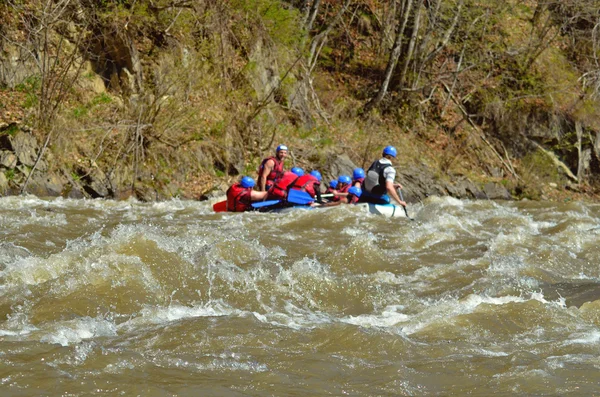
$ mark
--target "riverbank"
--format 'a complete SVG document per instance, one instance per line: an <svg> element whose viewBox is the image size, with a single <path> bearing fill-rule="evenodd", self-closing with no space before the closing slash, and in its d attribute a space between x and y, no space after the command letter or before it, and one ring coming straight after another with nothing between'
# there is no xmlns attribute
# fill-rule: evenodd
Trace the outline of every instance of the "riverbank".
<svg viewBox="0 0 600 397"><path fill-rule="evenodd" d="M90 3L70 0L62 7L47 9L37 0L0 4L0 193L83 198L136 198L146 202L173 198L200 199L221 193L243 174L255 177L258 164L281 142L292 148L288 165L320 170L327 180L351 173L352 167L368 167L388 143L398 147L398 172L409 202L433 195L467 198L551 200L596 200L600 187L600 107L590 64L582 60L596 57L586 16L598 10L583 0L574 17L569 6L554 7L545 2L523 5L518 2L464 6L446 2L432 14L425 3L390 11L388 2L326 4L318 1L306 10L297 2L265 1L199 2L193 6L143 1ZM551 35L539 23L541 17L563 34ZM35 49L46 48L42 62L33 55ZM442 42L432 25L447 31Z"/></svg>

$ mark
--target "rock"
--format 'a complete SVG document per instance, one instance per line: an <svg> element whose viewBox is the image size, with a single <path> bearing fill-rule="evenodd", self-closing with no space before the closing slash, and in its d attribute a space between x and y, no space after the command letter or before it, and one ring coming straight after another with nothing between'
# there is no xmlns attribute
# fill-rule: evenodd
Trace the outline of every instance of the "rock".
<svg viewBox="0 0 600 397"><path fill-rule="evenodd" d="M576 184L568 182L565 186L566 189L575 192L579 192L580 190L579 186Z"/></svg>
<svg viewBox="0 0 600 397"><path fill-rule="evenodd" d="M488 199L493 200L499 199L506 200L513 200L510 194L506 188L500 184L491 182L485 184L483 191L486 195Z"/></svg>
<svg viewBox="0 0 600 397"><path fill-rule="evenodd" d="M6 86L12 89L17 85L22 83L28 78L35 75L38 71L36 64L28 48L16 45L12 45L0 40L0 86Z"/></svg>
<svg viewBox="0 0 600 397"><path fill-rule="evenodd" d="M462 194L454 197L461 198L486 199L488 198L485 193L480 189L470 180L467 178L463 177L458 180L454 182L457 190Z"/></svg>
<svg viewBox="0 0 600 397"><path fill-rule="evenodd" d="M0 170L0 195L4 196L5 195L7 194L8 190L8 180L5 175L3 171Z"/></svg>
<svg viewBox="0 0 600 397"><path fill-rule="evenodd" d="M39 197L55 197L62 196L66 181L64 179L53 173L41 173L36 171L30 179L27 188L27 192L35 195Z"/></svg>
<svg viewBox="0 0 600 397"><path fill-rule="evenodd" d="M146 186L140 186L136 185L135 188L134 194L136 198L140 201L145 202L150 202L157 201L157 193L153 188Z"/></svg>
<svg viewBox="0 0 600 397"><path fill-rule="evenodd" d="M328 181L332 179L337 178L342 175L347 175L352 177L353 171L357 167L352 161L345 153L341 155L333 155L329 157L323 169L322 173L324 180L328 182Z"/></svg>
<svg viewBox="0 0 600 397"><path fill-rule="evenodd" d="M96 95L106 92L106 86L104 81L101 76L95 73L93 69L90 61L85 61L82 66L82 73L81 71L82 78L79 79L78 83L84 91L88 91Z"/></svg>
<svg viewBox="0 0 600 397"><path fill-rule="evenodd" d="M37 152L39 148L35 137L29 134L22 132L18 132L13 136L9 137L10 142L15 154L17 157L19 162L24 165L32 168L35 163L37 156Z"/></svg>
<svg viewBox="0 0 600 397"><path fill-rule="evenodd" d="M109 189L110 187L109 182L103 172L97 168L94 168L88 172L90 173L85 174L81 179L82 186L86 193L92 198L100 198L113 197L113 192Z"/></svg>
<svg viewBox="0 0 600 397"><path fill-rule="evenodd" d="M403 195L406 202L414 202L419 201L431 195L442 196L448 195L448 191L441 185L437 182L436 178L429 168L423 164L413 165L400 168L397 168L397 176L396 180L400 182L403 186Z"/></svg>
<svg viewBox="0 0 600 397"><path fill-rule="evenodd" d="M221 184L214 186L210 189L202 194L198 199L199 201L203 201L215 199L220 198L224 199L226 195L226 192L229 186L225 183L221 183Z"/></svg>
<svg viewBox="0 0 600 397"><path fill-rule="evenodd" d="M13 152L7 151L1 151L0 154L0 166L11 169L16 167L17 163L17 157Z"/></svg>

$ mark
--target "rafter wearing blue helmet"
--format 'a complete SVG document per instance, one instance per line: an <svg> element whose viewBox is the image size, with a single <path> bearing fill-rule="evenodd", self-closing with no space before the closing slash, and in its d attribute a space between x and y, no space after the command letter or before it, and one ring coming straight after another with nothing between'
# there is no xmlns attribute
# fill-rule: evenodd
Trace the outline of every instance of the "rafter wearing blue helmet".
<svg viewBox="0 0 600 397"><path fill-rule="evenodd" d="M281 144L277 146L275 156L271 156L263 159L258 169L258 191L265 191L270 189L276 179L281 178L284 172L284 161L288 154L288 146Z"/></svg>
<svg viewBox="0 0 600 397"><path fill-rule="evenodd" d="M350 204L356 204L359 200L362 194L362 190L355 186L353 186L348 189L347 203Z"/></svg>
<svg viewBox="0 0 600 397"><path fill-rule="evenodd" d="M317 170L312 170L309 174L316 178L320 183L322 179L322 177L321 173Z"/></svg>
<svg viewBox="0 0 600 397"><path fill-rule="evenodd" d="M328 194L333 194L335 189L337 188L338 182L337 180L331 180L329 183L329 185L326 190L325 193Z"/></svg>
<svg viewBox="0 0 600 397"><path fill-rule="evenodd" d="M366 202L378 204L383 204L390 203L390 197L401 205L406 206L406 204L398 195L396 188L403 188L399 183L395 183L396 171L392 164L392 160L397 158L397 151L395 147L391 146L386 146L382 152L382 157L378 160L374 161L367 171L362 187L362 194L360 198L360 202Z"/></svg>
<svg viewBox="0 0 600 397"><path fill-rule="evenodd" d="M355 168L353 171L352 186L356 187L361 188L363 181L364 183L365 175L365 171L361 168Z"/></svg>
<svg viewBox="0 0 600 397"><path fill-rule="evenodd" d="M341 197L345 197L347 194L348 190L351 186L352 180L348 175L342 175L338 177L338 182L334 196L332 199L333 202L337 202L340 201Z"/></svg>
<svg viewBox="0 0 600 397"><path fill-rule="evenodd" d="M347 191L344 195L340 195L337 200L333 200L329 202L322 205L326 207L336 206L342 204L355 204L359 202L359 198L362 194L361 189L355 186L350 186Z"/></svg>
<svg viewBox="0 0 600 397"><path fill-rule="evenodd" d="M303 176L304 174L304 170L302 168L298 167L293 167L290 171L298 176Z"/></svg>
<svg viewBox="0 0 600 397"><path fill-rule="evenodd" d="M234 212L240 212L247 211L252 209L251 202L263 200L267 197L267 192L259 192L252 189L255 185L254 179L248 176L243 176L240 181L240 182L233 185L226 191L227 201L227 211Z"/></svg>

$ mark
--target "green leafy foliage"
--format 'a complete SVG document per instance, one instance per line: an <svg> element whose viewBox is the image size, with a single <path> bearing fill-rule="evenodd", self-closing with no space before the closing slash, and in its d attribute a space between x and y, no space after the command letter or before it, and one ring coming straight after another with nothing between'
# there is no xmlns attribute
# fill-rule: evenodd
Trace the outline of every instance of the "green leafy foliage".
<svg viewBox="0 0 600 397"><path fill-rule="evenodd" d="M262 37L267 37L271 40L286 47L293 47L298 44L303 36L303 32L300 26L299 19L299 11L290 7L285 7L281 1L273 0L233 0L228 3L232 10L243 23L237 24L234 28L244 36L252 35L249 30L254 29L262 33Z"/></svg>

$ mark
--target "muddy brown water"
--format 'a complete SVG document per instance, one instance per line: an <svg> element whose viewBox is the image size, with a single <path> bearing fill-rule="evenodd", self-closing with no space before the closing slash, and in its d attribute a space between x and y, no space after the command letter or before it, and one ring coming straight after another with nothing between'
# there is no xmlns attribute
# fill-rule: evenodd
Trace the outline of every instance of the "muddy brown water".
<svg viewBox="0 0 600 397"><path fill-rule="evenodd" d="M431 198L407 209L415 221L382 218L345 207L280 214L213 214L209 203L182 201L152 203L0 197L0 393L4 396L115 396L317 396L525 395L576 396L600 395L599 375L600 364L600 205L578 203L460 201L449 198Z"/></svg>

